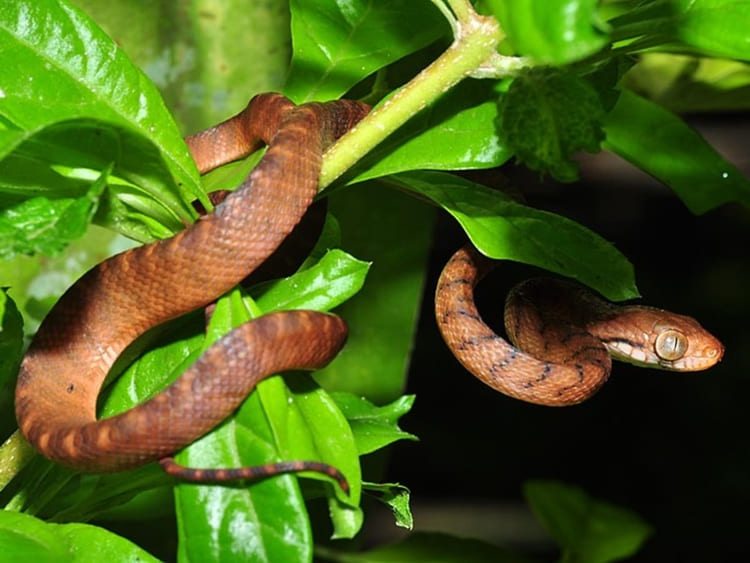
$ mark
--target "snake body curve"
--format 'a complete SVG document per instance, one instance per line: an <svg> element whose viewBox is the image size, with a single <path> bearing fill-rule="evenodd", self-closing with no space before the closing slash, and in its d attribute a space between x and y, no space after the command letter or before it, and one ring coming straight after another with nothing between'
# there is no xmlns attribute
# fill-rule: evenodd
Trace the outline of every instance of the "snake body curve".
<svg viewBox="0 0 750 563"><path fill-rule="evenodd" d="M119 471L168 456L209 431L234 411L260 380L271 374L292 369L316 369L331 360L343 344L347 331L344 321L332 315L308 311L285 312L266 315L235 330L206 351L177 381L148 401L112 418L96 420L96 401L110 367L126 347L148 329L212 302L252 272L277 248L302 217L316 193L323 150L368 112L366 105L345 101L296 106L279 94L256 95L243 112L220 125L188 139L189 147L201 173L251 153L264 142L269 148L245 183L207 215L174 237L121 253L91 270L68 290L43 322L22 362L16 390L15 412L21 432L38 451L54 461L82 471L97 472Z"/></svg>
<svg viewBox="0 0 750 563"><path fill-rule="evenodd" d="M638 365L676 371L695 371L707 369L722 359L724 349L721 343L692 318L656 308L637 305L617 306L607 302L577 284L549 279L532 279L518 285L508 294L504 317L506 332L515 346L498 335L482 320L474 301L474 288L494 264L469 245L456 252L443 269L436 291L435 314L439 329L447 345L465 368L490 387L511 397L533 403L550 406L564 406L579 403L595 394L609 377L612 357Z"/></svg>

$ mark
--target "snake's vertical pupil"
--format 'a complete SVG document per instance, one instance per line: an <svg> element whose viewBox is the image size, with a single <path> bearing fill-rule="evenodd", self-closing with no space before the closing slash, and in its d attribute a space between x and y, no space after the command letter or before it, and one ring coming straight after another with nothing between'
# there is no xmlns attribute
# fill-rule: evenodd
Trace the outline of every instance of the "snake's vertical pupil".
<svg viewBox="0 0 750 563"><path fill-rule="evenodd" d="M688 341L686 336L679 331L672 329L667 329L658 335L655 344L655 352L661 359L671 361L678 360L684 356L688 347Z"/></svg>

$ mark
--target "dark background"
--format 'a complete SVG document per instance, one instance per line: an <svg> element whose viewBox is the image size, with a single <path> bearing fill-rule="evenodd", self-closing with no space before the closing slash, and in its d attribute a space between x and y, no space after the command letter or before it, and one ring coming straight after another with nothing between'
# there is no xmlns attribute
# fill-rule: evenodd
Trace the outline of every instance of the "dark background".
<svg viewBox="0 0 750 563"><path fill-rule="evenodd" d="M440 269L465 239L453 221L445 216L439 220L407 391L418 396L412 412L401 421L403 428L420 436L421 443L402 442L394 447L386 478L409 485L413 495L416 529L443 529L545 554L556 553L523 504L521 484L531 478L555 479L579 486L597 498L635 510L653 526L655 532L635 561L735 561L750 555L746 508L750 495L750 458L746 444L746 403L750 389L746 375L750 356L750 332L746 327L750 266L747 261L748 213L738 205L726 205L700 217L693 216L672 192L613 156L583 157L581 183L560 185L509 164L500 172L522 191L529 205L562 214L589 227L613 243L634 263L642 302L693 316L723 341L727 350L722 364L707 372L687 374L652 371L617 362L610 380L594 398L579 406L558 409L536 406L509 399L478 382L453 359L438 334L432 311L432 294ZM489 325L501 328L504 297L511 286L538 270L505 262L478 287L478 304ZM749 166L742 151L747 122L739 115L692 120L715 145L747 174ZM501 183L496 172L485 175L484 183Z"/></svg>

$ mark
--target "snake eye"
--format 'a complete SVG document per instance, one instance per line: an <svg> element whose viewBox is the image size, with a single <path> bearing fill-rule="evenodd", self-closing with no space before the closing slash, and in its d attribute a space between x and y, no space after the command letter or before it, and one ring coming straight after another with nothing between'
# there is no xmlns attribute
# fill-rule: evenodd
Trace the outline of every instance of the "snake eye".
<svg viewBox="0 0 750 563"><path fill-rule="evenodd" d="M667 329L658 335L655 344L655 352L662 360L673 361L682 358L686 353L688 346L688 338L682 333L673 329Z"/></svg>

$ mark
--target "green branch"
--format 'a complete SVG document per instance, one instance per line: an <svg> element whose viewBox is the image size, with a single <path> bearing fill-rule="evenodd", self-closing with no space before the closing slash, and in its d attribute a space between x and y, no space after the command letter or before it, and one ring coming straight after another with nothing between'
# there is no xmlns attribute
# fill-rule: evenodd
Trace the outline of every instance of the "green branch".
<svg viewBox="0 0 750 563"><path fill-rule="evenodd" d="M472 6L469 0L444 0L450 7L457 20L462 23L466 23L473 17L476 15Z"/></svg>
<svg viewBox="0 0 750 563"><path fill-rule="evenodd" d="M414 115L429 105L463 79L479 69L496 54L496 49L501 35L498 23L494 18L477 15L473 10L465 14L466 19L457 21L455 40L447 51L373 111L328 151L324 158L320 182L321 189L328 186L366 154ZM451 5L456 4L460 4L459 0L452 0Z"/></svg>
<svg viewBox="0 0 750 563"><path fill-rule="evenodd" d="M497 52L497 46L504 36L497 21L493 18L477 14L468 0L432 0L450 23L454 36L454 41L447 51L368 115L325 154L320 179L320 190L329 185L355 164L361 158L407 121L465 78L501 78L515 75L522 69L532 66L532 61L523 57L500 56Z"/></svg>
<svg viewBox="0 0 750 563"><path fill-rule="evenodd" d="M23 437L19 431L15 431L0 447L0 490L2 490L12 479L36 454L32 447Z"/></svg>

